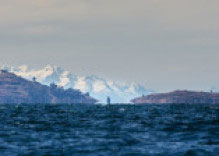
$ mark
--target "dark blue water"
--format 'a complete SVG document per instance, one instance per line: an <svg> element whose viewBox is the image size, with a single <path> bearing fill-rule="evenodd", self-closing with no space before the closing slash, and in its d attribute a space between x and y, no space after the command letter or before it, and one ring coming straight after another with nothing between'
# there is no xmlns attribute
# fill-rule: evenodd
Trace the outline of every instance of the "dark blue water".
<svg viewBox="0 0 219 156"><path fill-rule="evenodd" d="M19 105L0 105L0 156L21 156L25 155L32 156L58 156L60 155L69 156L73 155L78 156L123 156L164 155L181 156L185 155L192 156L205 156L210 155L215 156L219 155L219 105L140 105L136 106L130 105L114 105L110 107L95 105L40 105L23 104Z"/></svg>

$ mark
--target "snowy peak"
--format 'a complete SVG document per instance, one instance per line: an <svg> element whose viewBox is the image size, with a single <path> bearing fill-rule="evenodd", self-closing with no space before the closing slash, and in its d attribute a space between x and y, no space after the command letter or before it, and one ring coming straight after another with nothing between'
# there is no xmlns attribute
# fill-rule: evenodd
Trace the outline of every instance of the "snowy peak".
<svg viewBox="0 0 219 156"><path fill-rule="evenodd" d="M70 72L62 69L62 68L56 66L50 65L48 65L41 69L37 69L29 68L29 67L25 65L20 65L22 66L14 67L8 66L4 66L0 69L4 69L7 70L27 79L32 80L33 77L42 84L49 85L52 83L54 83L60 86L62 86L66 89L69 88L78 89L85 93L88 92L95 98L100 100L100 102L105 103L106 97L110 96L112 100L112 102L119 103L126 103L130 101L130 99L132 99L143 94L146 95L150 93L152 93L152 91L145 89L145 87L139 84L131 83L132 84L127 84L115 82L93 75L87 76L78 76L74 75Z"/></svg>

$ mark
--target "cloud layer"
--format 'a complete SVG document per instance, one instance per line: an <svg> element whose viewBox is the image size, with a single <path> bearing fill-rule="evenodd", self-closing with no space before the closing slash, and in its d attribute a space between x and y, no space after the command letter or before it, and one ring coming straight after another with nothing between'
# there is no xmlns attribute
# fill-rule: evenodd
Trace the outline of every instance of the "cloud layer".
<svg viewBox="0 0 219 156"><path fill-rule="evenodd" d="M139 0L135 1L131 0L113 0L109 1L95 0L18 0L20 1L14 0L7 1L5 0L0 0L0 16L1 30L5 30L2 32L12 32L5 28L12 28L17 27L17 32L30 33L34 34L41 33L46 31L50 32L53 28L55 33L59 26L59 30L76 25L84 22L94 26L101 24L112 24L108 26L115 26L121 24L127 24L133 26L140 25L151 28L157 27L163 31L176 30L180 30L184 29L192 31L198 31L202 30L207 31L218 31L219 27L219 23L217 19L219 12L219 2L216 0L164 0ZM45 30L41 29L45 27Z"/></svg>

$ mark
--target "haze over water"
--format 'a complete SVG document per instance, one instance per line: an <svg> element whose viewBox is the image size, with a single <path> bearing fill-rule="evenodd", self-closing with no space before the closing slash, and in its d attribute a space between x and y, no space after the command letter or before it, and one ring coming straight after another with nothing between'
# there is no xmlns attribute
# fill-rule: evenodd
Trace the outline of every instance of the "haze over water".
<svg viewBox="0 0 219 156"><path fill-rule="evenodd" d="M140 155L170 155L174 156L195 155L209 155L216 156L219 152L219 105L178 105L174 104L154 105L114 105L110 106L92 105L75 105L33 104L7 105L5 104L0 106L0 156L43 155L50 155L57 156L61 155L94 156L100 155L107 156L111 155L115 156Z"/></svg>

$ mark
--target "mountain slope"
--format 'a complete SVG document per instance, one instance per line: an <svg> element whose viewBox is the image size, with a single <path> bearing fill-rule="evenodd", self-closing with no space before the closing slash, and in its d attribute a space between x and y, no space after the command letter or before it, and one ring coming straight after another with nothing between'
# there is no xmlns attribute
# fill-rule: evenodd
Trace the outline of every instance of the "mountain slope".
<svg viewBox="0 0 219 156"><path fill-rule="evenodd" d="M14 74L2 70L1 72L0 70L0 103L67 103L71 104L74 103L96 103L97 101L89 96L88 94L83 94L78 90L69 89L65 90L53 84L50 85L50 87L39 83L34 81L29 81Z"/></svg>
<svg viewBox="0 0 219 156"><path fill-rule="evenodd" d="M105 103L106 97L110 96L112 100L112 102L122 103L126 103L128 102L135 97L139 96L143 94L146 95L150 93L152 93L152 91L146 89L142 86L138 84L133 83L131 84L123 84L107 80L104 79L93 75L89 76L80 76L74 75L68 71L62 69L62 68L54 66L48 65L45 67L41 69L33 69L29 68L25 65L24 65L17 67L4 66L1 68L21 76L30 80L34 77L36 77L36 80L41 83L47 85L51 85L49 84L54 83L60 86L63 86L65 89L70 88L78 89L82 91L84 93L89 92L91 96Z"/></svg>

